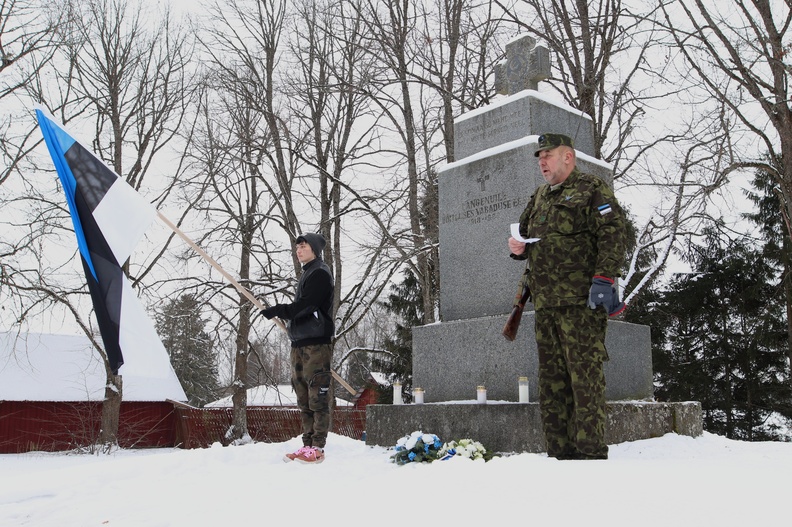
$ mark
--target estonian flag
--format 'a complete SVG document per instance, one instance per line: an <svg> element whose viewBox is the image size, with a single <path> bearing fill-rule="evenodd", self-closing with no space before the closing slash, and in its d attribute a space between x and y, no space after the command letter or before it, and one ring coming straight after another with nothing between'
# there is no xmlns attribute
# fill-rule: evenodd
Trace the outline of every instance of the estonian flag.
<svg viewBox="0 0 792 527"><path fill-rule="evenodd" d="M124 355L132 361L124 369L144 367L150 376L152 365L164 377L175 376L167 354L150 320L139 302L121 267L156 215L156 210L150 203L92 153L73 138L44 111L37 109L36 113L43 135L66 195L91 296L110 367L115 375L124 363Z"/></svg>

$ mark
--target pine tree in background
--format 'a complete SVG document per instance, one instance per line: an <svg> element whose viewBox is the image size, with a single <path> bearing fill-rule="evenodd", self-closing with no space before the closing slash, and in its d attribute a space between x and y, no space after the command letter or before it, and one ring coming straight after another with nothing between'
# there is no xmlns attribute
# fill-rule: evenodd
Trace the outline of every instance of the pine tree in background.
<svg viewBox="0 0 792 527"><path fill-rule="evenodd" d="M156 329L170 357L171 362L191 405L201 406L216 399L220 392L217 376L217 359L213 349L214 343L205 330L206 322L200 314L201 302L192 295L183 295L174 300L167 302L156 316Z"/></svg>
<svg viewBox="0 0 792 527"><path fill-rule="evenodd" d="M753 182L756 192L746 191L747 198L757 206L757 212L744 216L759 227L764 243L762 253L769 263L777 268L779 275L779 286L782 290L782 297L785 308L787 327L787 354L792 369L792 275L792 248L790 244L790 226L783 221L781 211L786 209L786 205L783 201L783 197L772 175L765 171L758 171L755 175ZM778 160L774 164L779 167L782 161ZM792 371L788 377L792 383Z"/></svg>
<svg viewBox="0 0 792 527"><path fill-rule="evenodd" d="M436 173L432 172L421 197L420 215L419 219L425 240L426 262L425 272L429 274L421 280L416 274L418 267L408 267L404 270L402 282L391 286L391 292L381 305L397 319L393 333L382 340L382 347L390 354L380 354L372 359L371 364L372 371L378 371L389 376L390 380L402 382L402 394L408 401L412 394L412 327L437 322L437 306L439 302L439 212L437 178ZM391 387L380 387L378 403L385 404L393 402ZM422 284L426 284L430 291L425 291Z"/></svg>
<svg viewBox="0 0 792 527"><path fill-rule="evenodd" d="M705 430L734 439L751 440L786 439L775 427L771 418L777 415L790 416L789 408L790 394L786 356L786 323L783 304L774 269L750 239L729 240L714 226L705 230L704 245L691 245L687 257L695 272L675 279L661 295L651 311L658 314L653 329L664 333L664 338L655 343L663 346L653 349L657 400L665 401L697 400L702 404Z"/></svg>
<svg viewBox="0 0 792 527"><path fill-rule="evenodd" d="M412 328L422 324L423 318L423 308L421 287L414 273L409 269L404 271L402 282L392 286L387 301L383 302L384 307L400 319L396 324L392 335L384 339L383 347L393 355L372 358L372 367L377 370L390 375L393 380L401 381L404 396L408 396L412 390ZM380 403L386 403L392 402L391 392L384 389L381 393Z"/></svg>

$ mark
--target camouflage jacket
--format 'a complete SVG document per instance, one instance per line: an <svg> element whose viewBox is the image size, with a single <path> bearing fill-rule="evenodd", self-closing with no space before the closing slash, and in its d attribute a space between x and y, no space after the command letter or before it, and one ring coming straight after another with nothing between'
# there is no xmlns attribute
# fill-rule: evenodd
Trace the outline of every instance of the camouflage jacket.
<svg viewBox="0 0 792 527"><path fill-rule="evenodd" d="M530 271L528 282L536 309L585 304L593 276L603 276L614 279L620 275L626 249L627 228L624 214L612 191L603 180L593 175L582 173L576 168L565 181L554 188L547 184L540 186L530 199L520 218L520 234L526 238L539 238L539 242L527 244L525 254L511 257L520 260L528 260Z"/></svg>

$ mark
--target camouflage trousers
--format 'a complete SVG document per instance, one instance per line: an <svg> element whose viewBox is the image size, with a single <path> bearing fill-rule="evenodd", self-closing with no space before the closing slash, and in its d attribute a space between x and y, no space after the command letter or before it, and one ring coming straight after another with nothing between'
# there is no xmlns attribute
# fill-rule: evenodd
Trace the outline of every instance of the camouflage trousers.
<svg viewBox="0 0 792 527"><path fill-rule="evenodd" d="M548 456L570 459L579 458L606 458L608 450L604 437L606 416L605 405L605 382L603 362L609 359L604 343L607 329L607 315L603 309L592 310L586 306L569 306L536 310L535 327L539 361L539 400Z"/></svg>
<svg viewBox="0 0 792 527"><path fill-rule="evenodd" d="M302 437L303 445L324 448L331 425L331 413L334 400L332 383L331 364L333 350L331 343L291 348L291 384L296 394L298 406L301 412Z"/></svg>

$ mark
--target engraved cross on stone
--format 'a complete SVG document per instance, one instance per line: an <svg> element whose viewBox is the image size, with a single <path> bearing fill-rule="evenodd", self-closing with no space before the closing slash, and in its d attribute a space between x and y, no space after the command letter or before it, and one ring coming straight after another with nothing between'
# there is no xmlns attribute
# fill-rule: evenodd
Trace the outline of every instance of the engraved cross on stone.
<svg viewBox="0 0 792 527"><path fill-rule="evenodd" d="M475 180L480 183L481 191L485 191L485 182L490 179L490 177L487 173L487 175L480 176Z"/></svg>
<svg viewBox="0 0 792 527"><path fill-rule="evenodd" d="M526 89L536 90L539 81L547 79L551 74L549 50L543 46L536 46L536 40L529 36L525 36L506 44L506 60L496 65L495 72L495 88L497 93L510 95Z"/></svg>

